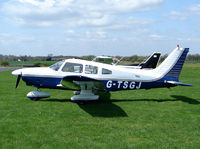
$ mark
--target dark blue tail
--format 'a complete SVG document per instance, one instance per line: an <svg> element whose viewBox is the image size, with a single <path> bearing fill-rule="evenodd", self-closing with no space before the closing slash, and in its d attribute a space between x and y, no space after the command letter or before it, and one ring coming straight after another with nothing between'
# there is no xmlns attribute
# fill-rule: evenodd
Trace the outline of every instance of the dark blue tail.
<svg viewBox="0 0 200 149"><path fill-rule="evenodd" d="M182 86L191 86L193 85L187 84L186 84L179 82L179 76L183 66L185 60L188 52L189 52L189 48L179 48L179 46L177 46L163 62L154 70L152 70L156 73L160 74L162 76L162 80L166 83L168 87L171 87L179 85Z"/></svg>
<svg viewBox="0 0 200 149"><path fill-rule="evenodd" d="M185 48L177 61L172 68L165 76L166 77L175 78L171 80L178 80L179 76L183 66L185 60L188 52L189 52L189 48Z"/></svg>

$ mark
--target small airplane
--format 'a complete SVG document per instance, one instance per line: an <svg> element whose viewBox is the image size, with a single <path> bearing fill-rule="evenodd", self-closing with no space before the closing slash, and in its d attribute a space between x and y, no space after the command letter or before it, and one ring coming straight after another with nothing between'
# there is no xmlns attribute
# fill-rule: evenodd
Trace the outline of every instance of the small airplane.
<svg viewBox="0 0 200 149"><path fill-rule="evenodd" d="M117 59L109 56L96 56L92 61L108 64L116 65L116 66L125 68L136 69L142 69L146 68L148 69L152 69L156 68L157 65L159 61L160 57L161 54L157 52L154 52L147 60L141 63L137 64L121 65L117 65L117 62L118 64L120 60L115 60ZM115 64L114 61L117 61Z"/></svg>
<svg viewBox="0 0 200 149"><path fill-rule="evenodd" d="M159 63L160 57L161 54L157 52L154 52L147 60L141 63L137 64L123 65L116 65L116 66L125 68L136 69L154 69L156 68L158 63Z"/></svg>
<svg viewBox="0 0 200 149"><path fill-rule="evenodd" d="M108 64L113 64L114 59L112 58L114 57L106 56L97 56L91 61L98 62Z"/></svg>
<svg viewBox="0 0 200 149"><path fill-rule="evenodd" d="M179 76L187 54L189 52L189 48L180 48L178 44L177 46L171 53L157 68L153 69L134 69L119 67L115 65L105 64L97 62L77 59L69 59L57 62L49 67L45 68L25 68L16 70L12 72L13 75L18 76L16 84L16 88L17 88L21 78L27 85L36 87L37 89L44 88L55 89L74 90L75 95L71 97L71 101L80 101L99 100L99 95L94 94L98 91L103 91L107 92L111 91L128 90L144 89L159 88L168 88L178 86L192 86L192 85L179 82ZM42 92L38 90L27 93L27 97L33 100L38 100L42 98L50 97L50 93Z"/></svg>

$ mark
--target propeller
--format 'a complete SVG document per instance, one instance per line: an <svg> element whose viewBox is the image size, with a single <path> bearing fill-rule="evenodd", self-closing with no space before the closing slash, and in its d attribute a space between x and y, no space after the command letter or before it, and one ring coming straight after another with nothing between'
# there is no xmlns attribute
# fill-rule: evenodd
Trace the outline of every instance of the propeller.
<svg viewBox="0 0 200 149"><path fill-rule="evenodd" d="M18 87L22 74L22 72L19 76L18 74L16 85L16 89Z"/></svg>

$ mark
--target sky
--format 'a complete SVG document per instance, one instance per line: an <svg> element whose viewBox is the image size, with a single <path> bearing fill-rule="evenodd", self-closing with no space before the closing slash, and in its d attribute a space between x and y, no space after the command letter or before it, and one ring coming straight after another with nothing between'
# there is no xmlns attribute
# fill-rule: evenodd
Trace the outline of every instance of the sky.
<svg viewBox="0 0 200 149"><path fill-rule="evenodd" d="M200 0L0 0L0 54L7 55L15 55L20 56L24 55L39 56L46 56L49 54L71 56L95 55L124 56L141 55L145 56L150 55L154 52L161 52L162 55L169 54L179 43L180 47L190 48L190 54L200 54Z"/></svg>

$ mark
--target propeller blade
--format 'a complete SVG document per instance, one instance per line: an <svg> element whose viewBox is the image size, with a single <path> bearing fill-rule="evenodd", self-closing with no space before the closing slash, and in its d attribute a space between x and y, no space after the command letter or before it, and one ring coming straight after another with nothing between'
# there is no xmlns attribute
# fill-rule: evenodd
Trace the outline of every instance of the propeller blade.
<svg viewBox="0 0 200 149"><path fill-rule="evenodd" d="M21 75L18 75L17 81L16 84L16 89L18 87L21 77Z"/></svg>

